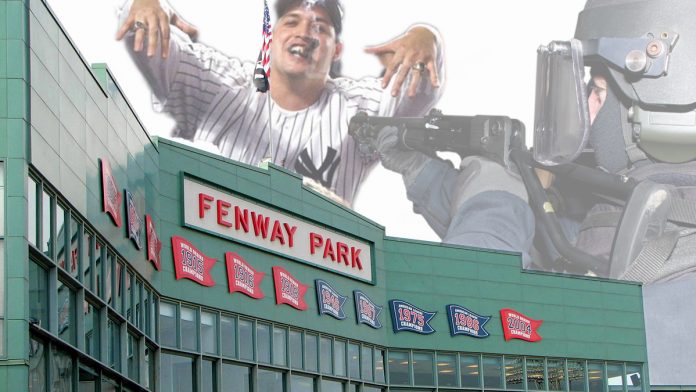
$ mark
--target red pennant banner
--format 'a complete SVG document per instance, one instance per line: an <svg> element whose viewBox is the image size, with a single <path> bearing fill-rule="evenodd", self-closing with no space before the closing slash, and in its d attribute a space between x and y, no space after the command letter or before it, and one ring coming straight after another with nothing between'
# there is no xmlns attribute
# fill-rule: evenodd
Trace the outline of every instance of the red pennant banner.
<svg viewBox="0 0 696 392"><path fill-rule="evenodd" d="M161 254L162 243L157 234L154 223L149 214L146 217L146 231L147 253L147 260L153 263L153 264L158 271L160 270L161 262L160 254Z"/></svg>
<svg viewBox="0 0 696 392"><path fill-rule="evenodd" d="M233 252L227 252L225 255L227 271L228 284L230 293L240 292L252 298L259 299L263 298L264 294L261 289L260 284L266 273L257 271L247 263L245 259Z"/></svg>
<svg viewBox="0 0 696 392"><path fill-rule="evenodd" d="M276 304L287 304L295 308L303 311L307 309L307 305L304 299L304 296L308 288L308 286L301 283L283 268L278 266L272 267L274 280L276 300Z"/></svg>
<svg viewBox="0 0 696 392"><path fill-rule="evenodd" d="M537 330L543 322L543 320L534 320L512 309L501 309L500 311L505 341L509 341L511 339L519 339L531 342L541 341L542 337L538 335Z"/></svg>
<svg viewBox="0 0 696 392"><path fill-rule="evenodd" d="M122 196L112 172L109 162L105 159L100 159L101 165L102 186L103 196L103 211L110 215L113 221L117 227L121 227L122 222L121 215L121 206Z"/></svg>
<svg viewBox="0 0 696 392"><path fill-rule="evenodd" d="M204 286L214 286L215 283L210 274L210 271L216 262L216 259L207 257L187 240L181 237L171 236L172 244L172 250L174 259L176 276L177 280L185 278L193 281Z"/></svg>

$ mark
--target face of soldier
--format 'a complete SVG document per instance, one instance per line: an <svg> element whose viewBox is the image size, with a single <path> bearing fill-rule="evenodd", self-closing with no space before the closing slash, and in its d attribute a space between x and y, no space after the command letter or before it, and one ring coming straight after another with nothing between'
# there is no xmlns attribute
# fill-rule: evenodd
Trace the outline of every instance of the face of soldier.
<svg viewBox="0 0 696 392"><path fill-rule="evenodd" d="M603 105L606 99L607 93L607 81L603 76L597 75L592 78L592 87L588 95L588 106L590 118L590 123L593 124L597 114Z"/></svg>
<svg viewBox="0 0 696 392"><path fill-rule="evenodd" d="M325 80L328 75L332 62L339 59L342 49L342 44L337 41L335 31L330 18L323 7L302 1L294 8L287 12L277 21L271 45L271 61L272 75L279 73L289 78L300 78Z"/></svg>

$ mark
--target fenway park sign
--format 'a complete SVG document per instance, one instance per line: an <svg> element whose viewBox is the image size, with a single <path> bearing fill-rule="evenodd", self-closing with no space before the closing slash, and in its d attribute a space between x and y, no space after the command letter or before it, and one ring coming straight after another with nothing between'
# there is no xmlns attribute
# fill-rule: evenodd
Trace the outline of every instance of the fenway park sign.
<svg viewBox="0 0 696 392"><path fill-rule="evenodd" d="M268 250L299 261L333 271L362 281L373 282L371 244L338 233L278 211L252 202L184 176L183 183L184 223L188 226Z"/></svg>

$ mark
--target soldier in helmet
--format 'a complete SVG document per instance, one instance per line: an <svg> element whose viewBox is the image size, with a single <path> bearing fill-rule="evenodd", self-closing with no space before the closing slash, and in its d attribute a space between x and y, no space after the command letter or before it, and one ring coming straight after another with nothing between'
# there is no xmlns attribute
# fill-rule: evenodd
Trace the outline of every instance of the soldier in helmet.
<svg viewBox="0 0 696 392"><path fill-rule="evenodd" d="M528 201L534 195L526 178L523 184L518 173L524 173L524 168L508 168L480 157L464 157L458 171L447 162L400 148L395 128L382 130L375 144L385 167L402 174L410 201L445 242L522 252L525 266L554 271L566 271L642 282L651 385L696 385L696 362L692 358L696 345L690 329L696 322L696 141L696 26L690 18L696 11L696 2L687 0L590 0L579 15L574 40L553 42L539 48L533 156L536 166L558 172L555 168L581 163L599 178L608 174L634 187L627 201L608 196L590 179L581 187L559 173L554 181L544 181L555 202L533 212ZM571 266L577 260L560 254L547 244L551 235L543 221L551 213L562 217L562 228L575 253L597 261L594 265ZM554 176L539 170L541 180Z"/></svg>

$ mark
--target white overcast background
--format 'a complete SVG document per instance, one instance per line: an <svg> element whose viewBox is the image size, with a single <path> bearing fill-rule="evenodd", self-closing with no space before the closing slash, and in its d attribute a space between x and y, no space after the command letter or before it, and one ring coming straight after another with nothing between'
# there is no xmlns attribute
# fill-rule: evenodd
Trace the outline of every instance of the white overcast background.
<svg viewBox="0 0 696 392"><path fill-rule="evenodd" d="M444 41L447 70L444 94L437 107L448 115L506 115L523 121L527 128L527 141L533 128L534 93L537 46L553 40L566 40L572 37L577 15L584 5L585 0L489 0L485 1L451 0L344 0L345 12L343 39L345 45L342 74L353 77L376 76L382 70L374 57L363 52L363 47L381 43L401 33L412 23L427 23L439 29ZM150 134L167 137L174 122L165 115L152 112L149 88L128 56L122 43L115 41L119 1L73 0L46 0L88 63L106 63ZM197 26L200 32L199 40L229 55L245 59L256 59L260 47L263 0L171 0L171 4L183 18ZM378 166L364 184L355 203L355 211L386 227L387 235L434 241L440 240L420 216L413 213L411 203L407 200L401 177Z"/></svg>

